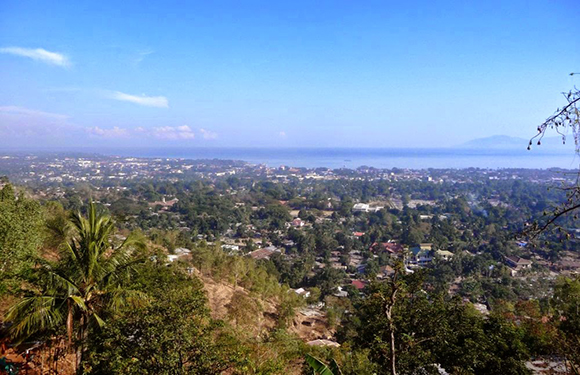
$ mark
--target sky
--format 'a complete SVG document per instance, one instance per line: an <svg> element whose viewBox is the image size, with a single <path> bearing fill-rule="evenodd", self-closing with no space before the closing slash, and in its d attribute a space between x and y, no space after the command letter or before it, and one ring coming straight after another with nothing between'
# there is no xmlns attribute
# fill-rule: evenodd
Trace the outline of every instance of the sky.
<svg viewBox="0 0 580 375"><path fill-rule="evenodd" d="M580 8L576 0L524 1L287 1L54 1L3 0L0 4L0 148L135 147L449 147L480 137L504 135L528 138L535 134L535 128L563 102L561 93L580 85L580 74L570 77L569 72L580 72Z"/></svg>

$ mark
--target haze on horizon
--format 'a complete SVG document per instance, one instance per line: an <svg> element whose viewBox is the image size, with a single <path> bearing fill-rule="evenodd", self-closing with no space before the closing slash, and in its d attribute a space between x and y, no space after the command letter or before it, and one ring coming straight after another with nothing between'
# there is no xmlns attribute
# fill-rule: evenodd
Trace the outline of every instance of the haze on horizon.
<svg viewBox="0 0 580 375"><path fill-rule="evenodd" d="M560 93L579 85L579 78L568 73L580 70L580 43L578 39L580 9L576 1L494 1L473 3L420 1L414 4L381 1L357 2L338 1L248 2L221 1L186 4L179 2L35 2L6 0L0 6L0 148L117 147L446 147L497 134L529 138L537 125L563 103Z"/></svg>

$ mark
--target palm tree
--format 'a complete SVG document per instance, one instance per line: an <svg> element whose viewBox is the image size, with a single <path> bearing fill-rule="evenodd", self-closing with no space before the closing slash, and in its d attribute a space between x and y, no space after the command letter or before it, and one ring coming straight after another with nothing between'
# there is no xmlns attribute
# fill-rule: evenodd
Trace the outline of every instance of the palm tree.
<svg viewBox="0 0 580 375"><path fill-rule="evenodd" d="M50 332L56 329L66 327L68 345L70 350L76 344L76 365L78 373L82 373L82 362L90 326L104 326L103 313L114 312L125 305L142 301L144 297L140 293L123 288L124 282L129 275L132 267L139 260L135 255L135 249L142 248L143 243L131 234L120 245L115 246L112 241L112 236L115 226L113 219L99 211L95 205L91 202L86 219L80 213L72 214L68 227L68 240L62 247L62 253L58 261L52 262L38 258L38 267L34 270L37 277L36 288L11 308L6 319L12 323L10 330L14 338L25 338L37 333Z"/></svg>

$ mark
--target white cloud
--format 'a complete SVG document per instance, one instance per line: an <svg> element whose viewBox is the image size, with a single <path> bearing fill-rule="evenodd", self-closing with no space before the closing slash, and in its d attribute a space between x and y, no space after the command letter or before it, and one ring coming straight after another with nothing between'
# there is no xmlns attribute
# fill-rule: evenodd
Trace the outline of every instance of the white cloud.
<svg viewBox="0 0 580 375"><path fill-rule="evenodd" d="M7 47L3 48L0 48L0 53L10 54L25 57L44 62L45 63L65 67L72 65L69 60L65 55L55 52L51 52L41 48L34 49L17 47Z"/></svg>
<svg viewBox="0 0 580 375"><path fill-rule="evenodd" d="M144 60L146 56L153 54L156 51L149 49L145 50L144 50L137 53L137 57L133 60L134 65L138 65Z"/></svg>
<svg viewBox="0 0 580 375"><path fill-rule="evenodd" d="M162 127L157 127L152 129L151 134L154 137L159 139L174 140L189 140L195 138L195 134L189 126L185 125L184 126L172 127L168 126Z"/></svg>
<svg viewBox="0 0 580 375"><path fill-rule="evenodd" d="M32 110L27 108L15 106L0 106L0 113L3 114L24 117L35 117L39 118L39 117L52 119L59 120L65 120L70 117L65 115L60 114L45 112L36 110Z"/></svg>
<svg viewBox="0 0 580 375"><path fill-rule="evenodd" d="M217 139L218 135L217 133L201 128L200 131L201 134L204 139L209 140Z"/></svg>
<svg viewBox="0 0 580 375"><path fill-rule="evenodd" d="M104 138L121 138L126 137L130 134L127 129L120 128L116 126L110 129L102 128L96 127L87 128L87 132L92 135L98 136Z"/></svg>
<svg viewBox="0 0 580 375"><path fill-rule="evenodd" d="M116 91L111 94L111 98L117 100L122 101L126 101L134 103L139 105L146 106L162 108L168 108L168 101L166 97L162 96L151 97L145 96L140 96L132 95Z"/></svg>

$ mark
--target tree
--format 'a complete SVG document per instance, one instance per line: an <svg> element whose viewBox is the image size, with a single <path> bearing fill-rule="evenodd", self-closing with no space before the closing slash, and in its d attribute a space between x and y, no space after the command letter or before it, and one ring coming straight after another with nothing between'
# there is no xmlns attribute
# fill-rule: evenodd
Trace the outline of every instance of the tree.
<svg viewBox="0 0 580 375"><path fill-rule="evenodd" d="M566 143L566 132L571 130L577 154L580 155L580 90L576 88L564 94L566 102L562 108L558 108L555 113L546 119L543 123L538 126L536 135L529 142L528 151L534 142L539 146L543 138L548 130L555 130L562 138L562 142ZM574 212L580 208L580 179L577 180L575 185L560 188L566 192L566 199L565 203L553 208L552 212L546 213L547 220L543 223L533 222L526 232L534 238L554 224L560 218ZM570 73L571 76L580 73ZM570 235L566 234L567 238Z"/></svg>
<svg viewBox="0 0 580 375"><path fill-rule="evenodd" d="M229 336L221 334L219 324L211 319L203 286L198 278L189 276L177 265L168 266L147 261L137 266L134 281L135 288L148 296L148 303L136 308L123 308L101 329L96 330L89 340L89 353L86 366L89 374L221 374L236 363L236 345Z"/></svg>
<svg viewBox="0 0 580 375"><path fill-rule="evenodd" d="M136 262L134 255L136 249L142 247L142 243L134 236L130 235L121 244L115 244L112 240L115 223L110 216L104 215L92 202L88 209L88 218L83 217L80 213L72 214L70 221L70 238L62 248L62 254L55 263L38 257L38 267L34 268L36 275L35 285L28 289L26 295L9 310L7 320L11 322L10 332L14 338L25 338L37 333L50 332L65 326L69 349L76 343L76 365L78 373L83 373L82 363L90 327L104 325L104 314L118 309L127 304L135 304L142 299L142 294L126 288L123 285L131 268Z"/></svg>
<svg viewBox="0 0 580 375"><path fill-rule="evenodd" d="M551 302L555 310L555 320L561 333L559 346L562 353L568 360L576 373L580 373L580 276L575 278L561 278L557 281L553 298Z"/></svg>
<svg viewBox="0 0 580 375"><path fill-rule="evenodd" d="M40 204L21 195L17 198L12 185L6 184L0 191L0 297L9 289L18 288L19 283L15 282L31 265L30 259L37 255L38 250L41 246L44 238L44 213Z"/></svg>
<svg viewBox="0 0 580 375"><path fill-rule="evenodd" d="M405 276L400 268L386 283L371 283L368 295L355 310L356 314L353 324L357 324L355 342L357 350L368 351L370 360L377 365L379 374L418 373L438 373L438 365L450 373L473 374L527 374L524 362L529 356L523 343L523 330L513 323L494 315L486 319L479 313L458 298L448 301L441 294L431 293L426 290L420 271Z"/></svg>

